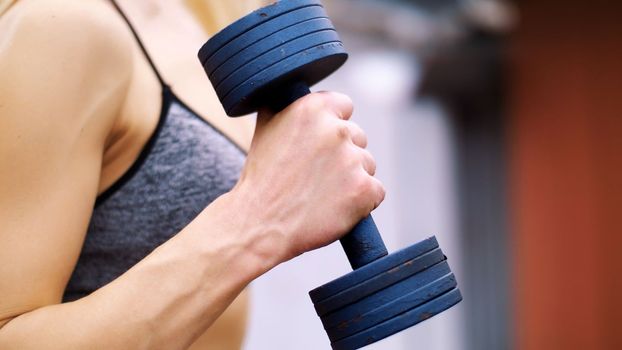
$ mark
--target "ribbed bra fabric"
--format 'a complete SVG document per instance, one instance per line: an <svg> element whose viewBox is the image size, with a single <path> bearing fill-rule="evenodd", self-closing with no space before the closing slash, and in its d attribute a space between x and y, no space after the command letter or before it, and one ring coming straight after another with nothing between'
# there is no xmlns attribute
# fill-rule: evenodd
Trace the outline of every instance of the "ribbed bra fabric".
<svg viewBox="0 0 622 350"><path fill-rule="evenodd" d="M235 185L244 163L245 153L229 139L195 113L172 92L159 73L130 23L115 2L111 1L128 24L162 86L162 103L160 119L157 128L132 166L113 186L98 197L94 209L79 258L65 291L63 301L72 301L85 296L115 279L181 230L215 199L228 191ZM209 235L209 227L204 234Z"/></svg>

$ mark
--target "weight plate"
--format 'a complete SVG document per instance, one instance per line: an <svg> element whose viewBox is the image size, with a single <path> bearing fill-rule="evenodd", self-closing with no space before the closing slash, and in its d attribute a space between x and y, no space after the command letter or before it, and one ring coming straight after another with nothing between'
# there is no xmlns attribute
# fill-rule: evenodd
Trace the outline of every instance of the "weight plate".
<svg viewBox="0 0 622 350"><path fill-rule="evenodd" d="M323 18L319 18L302 22L283 30L273 34L261 40L256 42L228 59L229 60L214 70L213 69L210 79L213 85L217 86L234 72L247 65L266 53L278 47L281 47L294 40L315 33L322 31L332 31L334 29L329 19Z"/></svg>
<svg viewBox="0 0 622 350"><path fill-rule="evenodd" d="M352 335L390 319L407 311L432 300L437 297L453 289L457 286L455 278L453 274L450 273L429 284L421 287L388 303L383 304L375 309L359 315L356 317L345 320L337 327L326 330L331 342L333 342ZM369 309L365 307L361 311Z"/></svg>
<svg viewBox="0 0 622 350"><path fill-rule="evenodd" d="M216 69L232 57L248 47L265 38L279 32L286 30L295 25L312 19L321 18L327 18L327 14L323 8L319 6L313 6L302 8L282 15L260 25L244 33L225 45L221 47L210 56L207 60L201 63L210 77Z"/></svg>
<svg viewBox="0 0 622 350"><path fill-rule="evenodd" d="M461 301L462 299L459 289L455 288L450 291L428 302L395 317L351 336L342 339L332 343L331 344L333 350L355 350L383 339L394 334L428 319L446 310Z"/></svg>
<svg viewBox="0 0 622 350"><path fill-rule="evenodd" d="M403 298L412 293L417 293L438 281L452 274L450 269L446 261L443 261L421 272L411 276L406 279L388 287L358 301L321 317L324 329L329 330L335 328L349 328L351 323L366 322L366 320L362 317ZM407 310L415 306L404 305L402 312Z"/></svg>
<svg viewBox="0 0 622 350"><path fill-rule="evenodd" d="M338 35L334 30L330 29L305 35L267 51L252 61L247 61L244 65L224 79L217 85L215 85L215 89L222 102L233 89L247 81L251 80L254 76L271 67L277 68L270 71L273 79L287 73L287 67L279 64L284 60L306 50L329 43L336 42L340 42ZM279 69L282 67L286 69Z"/></svg>
<svg viewBox="0 0 622 350"><path fill-rule="evenodd" d="M321 316L362 299L380 290L397 283L408 277L416 274L446 259L440 248L434 250L417 257L382 273L372 277L354 286L325 299L314 305L317 314Z"/></svg>
<svg viewBox="0 0 622 350"><path fill-rule="evenodd" d="M364 281L374 276L384 272L415 258L423 254L439 247L438 243L435 237L431 237L386 256L323 285L309 292L312 302L316 304L327 298Z"/></svg>
<svg viewBox="0 0 622 350"><path fill-rule="evenodd" d="M249 14L226 27L211 38L205 43L199 51L198 55L201 62L205 62L216 51L239 36L257 26L283 14L305 7L318 6L322 6L320 0L289 0L285 1L278 1L268 6L259 9Z"/></svg>
<svg viewBox="0 0 622 350"><path fill-rule="evenodd" d="M293 82L304 82L307 86L311 86L328 76L342 65L347 60L347 53L340 42L333 42L315 46L292 55L256 74L239 85L223 98L221 102L229 116L241 116L256 111L260 106L265 106L267 101L283 94L281 89L286 88Z"/></svg>

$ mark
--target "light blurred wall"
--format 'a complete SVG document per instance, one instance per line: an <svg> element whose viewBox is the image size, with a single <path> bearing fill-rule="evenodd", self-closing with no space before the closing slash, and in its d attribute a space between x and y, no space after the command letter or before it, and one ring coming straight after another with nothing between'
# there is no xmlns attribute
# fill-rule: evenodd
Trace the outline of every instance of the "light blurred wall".
<svg viewBox="0 0 622 350"><path fill-rule="evenodd" d="M511 73L512 91L510 134L512 209L512 220L514 224L517 348L523 350L569 350L578 349L613 350L622 349L622 184L622 4L617 1L533 1L519 1L522 21L514 40L514 55Z"/></svg>

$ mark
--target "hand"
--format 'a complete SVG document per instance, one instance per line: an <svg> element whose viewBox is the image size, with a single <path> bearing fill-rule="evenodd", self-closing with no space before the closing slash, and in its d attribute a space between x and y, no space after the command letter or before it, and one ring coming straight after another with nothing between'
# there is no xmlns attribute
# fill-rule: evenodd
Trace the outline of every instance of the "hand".
<svg viewBox="0 0 622 350"><path fill-rule="evenodd" d="M375 160L366 149L367 139L361 128L349 120L353 109L351 100L345 95L325 92L306 95L275 116L264 110L259 113L256 130L242 175L231 194L236 197L237 208L246 223L260 227L252 230L263 234L258 240L266 251L262 254L277 258L275 264L292 258L302 253L331 243L346 233L359 221L365 217L383 201L385 193L383 185L373 177L376 167Z"/></svg>

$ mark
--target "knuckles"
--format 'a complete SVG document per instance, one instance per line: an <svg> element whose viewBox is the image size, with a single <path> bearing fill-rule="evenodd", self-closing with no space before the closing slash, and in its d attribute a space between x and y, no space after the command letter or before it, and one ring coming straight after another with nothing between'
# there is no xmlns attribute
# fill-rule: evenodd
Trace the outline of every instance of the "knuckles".
<svg viewBox="0 0 622 350"><path fill-rule="evenodd" d="M331 92L321 92L317 93L312 93L303 97L297 101L297 105L301 110L302 113L315 114L329 109L335 117L336 116L340 119L348 119L352 113L353 109L353 103L350 97L341 93Z"/></svg>
<svg viewBox="0 0 622 350"><path fill-rule="evenodd" d="M353 132L358 130L356 125L351 127L343 119L348 117L352 110L352 101L345 95L337 93L327 93L313 93L305 96L298 100L287 113L289 115L282 117L291 118L295 128L300 132L309 134L320 139L325 142L329 139L337 140L338 142L349 141L354 137ZM366 137L363 134L358 136Z"/></svg>
<svg viewBox="0 0 622 350"><path fill-rule="evenodd" d="M305 115L312 115L317 113L323 110L327 105L326 97L321 94L317 93L312 93L305 96L298 101L298 107L300 108L300 112Z"/></svg>
<svg viewBox="0 0 622 350"><path fill-rule="evenodd" d="M373 185L370 177L365 175L359 174L352 180L351 195L352 199L359 203L368 201L371 196L373 192Z"/></svg>
<svg viewBox="0 0 622 350"><path fill-rule="evenodd" d="M379 188L377 198L375 204L374 202L374 207L373 209L377 208L384 200L386 196L386 190L384 186L381 182L378 181L378 186Z"/></svg>
<svg viewBox="0 0 622 350"><path fill-rule="evenodd" d="M360 152L361 162L362 160L363 165L371 176L375 175L376 169L376 161L372 154L368 150L364 149L361 149Z"/></svg>
<svg viewBox="0 0 622 350"><path fill-rule="evenodd" d="M348 180L349 185L345 191L348 205L353 205L362 210L364 215L366 215L376 208L383 202L386 195L386 191L382 183L375 178L361 171L359 172Z"/></svg>
<svg viewBox="0 0 622 350"><path fill-rule="evenodd" d="M338 140L346 141L351 139L351 134L350 130L346 124L344 123L338 123L335 128L334 131L336 135Z"/></svg>

